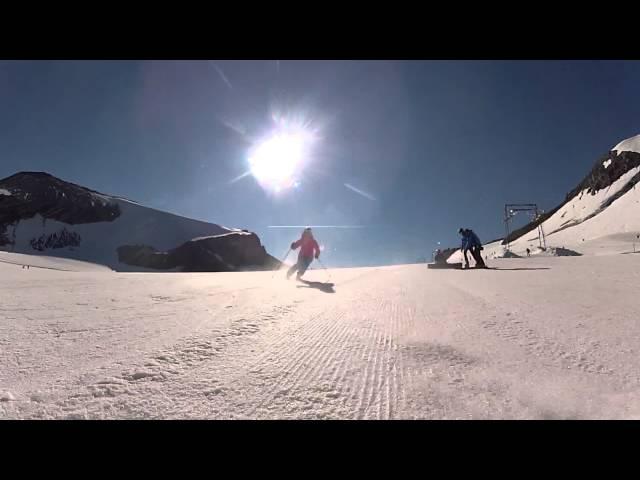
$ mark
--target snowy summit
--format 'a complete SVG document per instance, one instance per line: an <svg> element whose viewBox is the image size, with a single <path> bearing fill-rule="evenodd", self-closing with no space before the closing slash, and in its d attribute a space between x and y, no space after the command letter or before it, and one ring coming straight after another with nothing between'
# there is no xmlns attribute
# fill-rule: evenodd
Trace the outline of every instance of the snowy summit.
<svg viewBox="0 0 640 480"><path fill-rule="evenodd" d="M640 153L640 134L633 137L624 140L615 146L612 150L617 153L626 152L631 152Z"/></svg>

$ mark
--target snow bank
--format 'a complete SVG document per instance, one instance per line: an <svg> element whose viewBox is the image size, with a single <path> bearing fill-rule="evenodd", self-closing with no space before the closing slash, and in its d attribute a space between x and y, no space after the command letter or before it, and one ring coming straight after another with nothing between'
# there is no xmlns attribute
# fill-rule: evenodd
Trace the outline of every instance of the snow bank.
<svg viewBox="0 0 640 480"><path fill-rule="evenodd" d="M544 249L539 247L531 251L531 255L551 257L568 256L581 256L582 254L576 251L569 249L561 247L552 247Z"/></svg>
<svg viewBox="0 0 640 480"><path fill-rule="evenodd" d="M0 401L5 402L11 401L15 401L16 399L14 395L10 392L7 391L0 394Z"/></svg>
<svg viewBox="0 0 640 480"><path fill-rule="evenodd" d="M12 194L9 190L1 188L0 189L0 196L12 196Z"/></svg>

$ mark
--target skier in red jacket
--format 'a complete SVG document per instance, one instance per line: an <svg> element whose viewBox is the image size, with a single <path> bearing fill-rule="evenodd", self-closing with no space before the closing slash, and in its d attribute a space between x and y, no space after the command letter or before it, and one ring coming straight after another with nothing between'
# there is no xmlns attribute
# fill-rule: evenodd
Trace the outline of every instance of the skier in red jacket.
<svg viewBox="0 0 640 480"><path fill-rule="evenodd" d="M312 233L311 228L305 228L300 239L291 244L291 249L295 250L300 247L297 263L290 268L287 273L287 279L297 270L297 275L296 279L299 280L306 271L312 262L314 258L318 259L320 254L320 248Z"/></svg>

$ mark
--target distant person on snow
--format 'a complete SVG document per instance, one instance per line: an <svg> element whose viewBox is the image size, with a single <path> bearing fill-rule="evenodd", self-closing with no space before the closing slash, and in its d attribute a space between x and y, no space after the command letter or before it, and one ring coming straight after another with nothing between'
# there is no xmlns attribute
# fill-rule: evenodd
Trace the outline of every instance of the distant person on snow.
<svg viewBox="0 0 640 480"><path fill-rule="evenodd" d="M530 254L531 252L529 248L526 249L527 257L530 257Z"/></svg>
<svg viewBox="0 0 640 480"><path fill-rule="evenodd" d="M300 280L314 259L318 259L320 254L320 248L312 233L311 228L305 228L300 239L291 244L291 249L295 250L300 247L297 263L290 268L287 273L287 279L297 270L296 280Z"/></svg>
<svg viewBox="0 0 640 480"><path fill-rule="evenodd" d="M469 268L468 252L470 251L476 263L475 268L487 268L480 252L483 248L479 237L470 229L460 228L458 232L462 237L462 243L461 248L463 252L465 261L465 268Z"/></svg>

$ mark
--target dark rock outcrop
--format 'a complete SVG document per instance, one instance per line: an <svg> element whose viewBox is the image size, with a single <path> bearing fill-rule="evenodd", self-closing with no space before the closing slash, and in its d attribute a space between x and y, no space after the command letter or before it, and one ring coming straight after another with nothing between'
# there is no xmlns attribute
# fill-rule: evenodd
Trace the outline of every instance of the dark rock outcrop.
<svg viewBox="0 0 640 480"><path fill-rule="evenodd" d="M281 267L281 262L268 254L256 234L245 232L234 232L226 234L193 239L176 248L166 252L160 252L149 246L122 246L117 249L120 262L133 266L162 270L178 269L184 272L222 272L252 270L273 270Z"/></svg>
<svg viewBox="0 0 640 480"><path fill-rule="evenodd" d="M70 225L100 222L111 222L120 216L121 212L117 203L97 192L59 179L49 174L41 172L21 172L0 181L0 189L8 191L11 195L0 195L0 246L11 244L11 239L7 233L7 227L40 214L43 218L56 220Z"/></svg>
<svg viewBox="0 0 640 480"><path fill-rule="evenodd" d="M65 227L61 230L48 235L43 234L40 237L31 239L30 244L33 249L39 251L44 251L50 249L58 249L68 247L78 247L81 243L81 236L75 232L69 232Z"/></svg>
<svg viewBox="0 0 640 480"><path fill-rule="evenodd" d="M631 170L640 166L640 154L633 152L624 152L618 153L612 151L595 162L591 170L578 186L566 195L565 203L583 191L590 194L594 194L601 190L610 186L622 176Z"/></svg>

